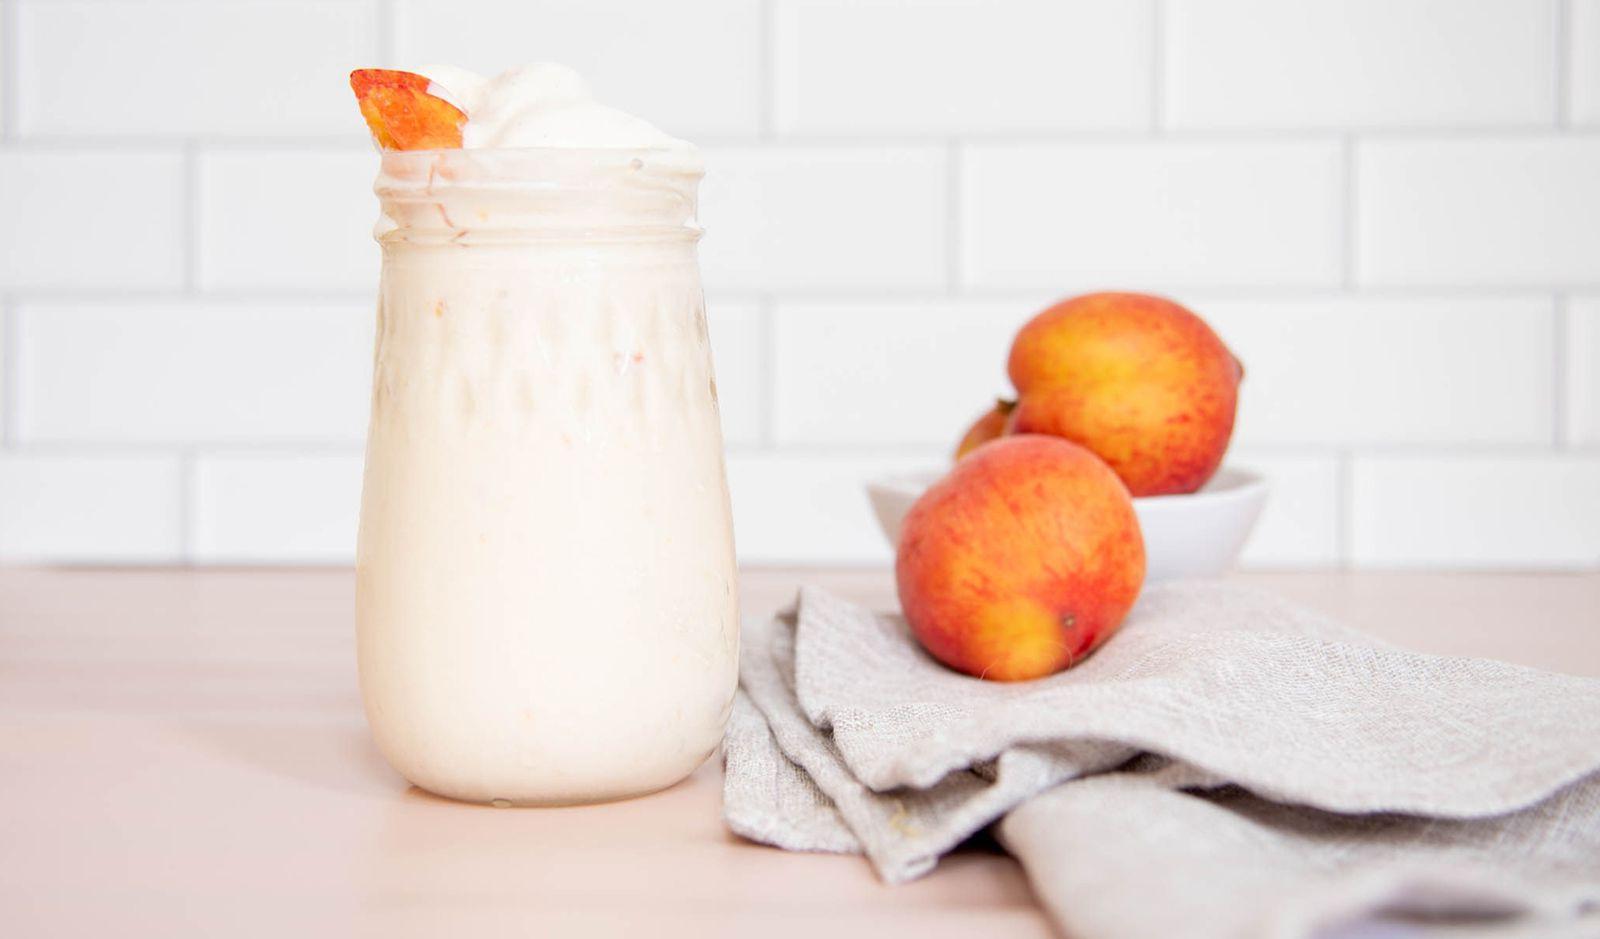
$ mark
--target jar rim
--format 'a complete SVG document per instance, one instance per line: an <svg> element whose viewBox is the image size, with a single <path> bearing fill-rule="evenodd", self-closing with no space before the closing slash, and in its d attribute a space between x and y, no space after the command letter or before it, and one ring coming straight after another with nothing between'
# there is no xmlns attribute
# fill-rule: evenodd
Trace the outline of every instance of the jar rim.
<svg viewBox="0 0 1600 939"><path fill-rule="evenodd" d="M661 147L626 148L612 147L528 147L524 148L462 148L419 150L390 150L381 152L378 188L410 189L422 186L429 189L494 188L523 184L548 185L571 182L583 185L583 180L616 182L627 177L672 179L690 183L704 176L704 162L698 150Z"/></svg>
<svg viewBox="0 0 1600 939"><path fill-rule="evenodd" d="M376 235L383 241L472 243L498 239L527 239L535 233L553 235L627 233L632 237L698 238L697 190L704 168L698 151L667 148L529 148L385 151L374 187L382 210Z"/></svg>

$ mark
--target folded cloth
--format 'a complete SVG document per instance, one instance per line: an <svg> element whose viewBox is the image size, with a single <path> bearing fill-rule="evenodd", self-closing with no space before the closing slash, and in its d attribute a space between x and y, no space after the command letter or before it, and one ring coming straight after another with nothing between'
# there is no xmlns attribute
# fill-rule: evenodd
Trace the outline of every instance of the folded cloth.
<svg viewBox="0 0 1600 939"><path fill-rule="evenodd" d="M1119 634L1084 663L1047 679L1013 685L981 681L945 669L918 648L900 617L875 613L810 587L770 623L746 623L741 687L725 746L724 818L733 832L792 850L865 853L885 881L901 882L929 872L942 854L999 818L999 842L1020 859L1043 905L1065 934L1089 937L1311 936L1394 921L1431 929L1470 923L1471 935L1600 935L1600 680L1552 674L1498 662L1426 655L1397 649L1261 593L1212 582L1182 582L1149 587Z"/></svg>

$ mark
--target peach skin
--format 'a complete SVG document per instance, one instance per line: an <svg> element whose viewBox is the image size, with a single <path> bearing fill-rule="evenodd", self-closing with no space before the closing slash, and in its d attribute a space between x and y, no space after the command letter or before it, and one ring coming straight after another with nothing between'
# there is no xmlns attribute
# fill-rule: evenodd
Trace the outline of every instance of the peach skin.
<svg viewBox="0 0 1600 939"><path fill-rule="evenodd" d="M1008 423L1008 432L1052 434L1082 444L1108 462L1135 496L1187 493L1199 489L1220 466L1233 430L1242 367L1210 327L1188 309L1164 298L1132 293L1096 293L1063 301L1038 314L1018 332L1010 352L1008 371L1020 397Z"/></svg>
<svg viewBox="0 0 1600 939"><path fill-rule="evenodd" d="M467 120L466 115L449 102L430 93L431 81L423 75L403 71L380 69L359 69L350 74L350 83L363 116L379 146L386 150L453 149L462 147L462 126Z"/></svg>
<svg viewBox="0 0 1600 939"><path fill-rule="evenodd" d="M919 498L904 520L896 561L896 582L902 608L916 638L938 660L969 675L1000 681L1028 680L1050 674L1080 662L1118 628L1140 592L1145 572L1144 545L1130 497L1117 476L1088 450L1058 437L1017 434L978 447Z"/></svg>

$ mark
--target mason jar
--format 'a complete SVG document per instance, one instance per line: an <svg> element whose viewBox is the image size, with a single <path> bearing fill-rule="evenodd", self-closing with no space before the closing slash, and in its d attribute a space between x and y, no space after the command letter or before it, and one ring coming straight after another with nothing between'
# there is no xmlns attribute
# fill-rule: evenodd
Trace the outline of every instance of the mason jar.
<svg viewBox="0 0 1600 939"><path fill-rule="evenodd" d="M692 772L720 743L737 681L737 585L723 449L697 256L696 192L702 166L693 150L543 149L385 152L376 188L383 209L377 233L383 256L358 552L356 612L361 693L376 744L393 767L417 786L447 797L483 803L560 804L618 799L667 787Z"/></svg>

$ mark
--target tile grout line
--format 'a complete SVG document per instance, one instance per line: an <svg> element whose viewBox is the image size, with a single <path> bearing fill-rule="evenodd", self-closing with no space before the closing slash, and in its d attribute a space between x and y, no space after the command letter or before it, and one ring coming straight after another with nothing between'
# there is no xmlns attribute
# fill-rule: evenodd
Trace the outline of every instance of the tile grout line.
<svg viewBox="0 0 1600 939"><path fill-rule="evenodd" d="M97 458L124 455L147 457L179 455L190 451L197 456L208 454L245 459L268 459L295 456L360 458L363 453L362 441L331 442L324 440L271 440L259 438L245 441L207 438L183 439L123 440L102 438L95 440L47 440L29 444L28 451L38 454L65 457Z"/></svg>
<svg viewBox="0 0 1600 939"><path fill-rule="evenodd" d="M945 288L947 295L959 296L962 290L963 194L963 174L964 170L962 145L959 139L951 138L946 145L946 201L945 224L947 228L945 239Z"/></svg>
<svg viewBox="0 0 1600 939"><path fill-rule="evenodd" d="M777 103L776 20L776 0L761 0L759 14L758 54L760 67L759 88L759 140L766 142L773 139L777 132Z"/></svg>
<svg viewBox="0 0 1600 939"><path fill-rule="evenodd" d="M192 143L208 149L260 151L292 151L319 150L325 153L372 153L371 144L345 134L285 134L274 136L255 136L209 133L188 134L129 134L112 136L75 134L30 135L13 141L17 150L38 153L48 153L64 151L101 154L119 154L131 150L174 149Z"/></svg>
<svg viewBox="0 0 1600 939"><path fill-rule="evenodd" d="M178 515L179 533L179 556L182 564L195 564L194 547L195 538L193 529L196 513L193 503L195 498L196 456L193 448L186 447L178 452L179 468L178 478L179 490Z"/></svg>
<svg viewBox="0 0 1600 939"><path fill-rule="evenodd" d="M1569 298L1565 292L1554 294L1552 308L1552 396L1551 400L1552 422L1552 444L1557 451L1565 451L1571 444L1568 433L1567 411L1570 405L1567 399L1569 390L1566 348L1570 337Z"/></svg>
<svg viewBox="0 0 1600 939"><path fill-rule="evenodd" d="M19 73L17 51L19 47L17 39L17 26L18 18L15 0L0 0L0 140L10 141L16 138L17 89Z"/></svg>
<svg viewBox="0 0 1600 939"><path fill-rule="evenodd" d="M1279 284L1257 285L1154 281L1145 285L1152 291L1185 294L1207 302L1248 301L1307 302L1328 299L1402 302L1406 301L1511 298L1548 300L1553 291L1584 294L1600 292L1600 281L1553 284L1538 287L1500 284L1472 287L1442 284L1416 285L1393 284L1342 286ZM333 305L371 305L371 289L277 286L204 288L192 294L183 288L39 286L11 288L19 300L55 303L102 304L106 303L204 301L209 304L242 305L300 302ZM834 286L784 288L771 295L792 301L838 304L906 303L952 299L943 284L929 287ZM975 302L1045 301L1065 290L1094 289L1095 283L1086 280L1017 286L964 286L957 299ZM718 302L757 302L768 293L754 286L709 286L707 294Z"/></svg>
<svg viewBox="0 0 1600 939"><path fill-rule="evenodd" d="M1166 55L1166 10L1164 0L1151 0L1151 17L1150 124L1149 133L1160 136L1164 133L1166 101L1165 86L1167 68Z"/></svg>
<svg viewBox="0 0 1600 939"><path fill-rule="evenodd" d="M1342 449L1338 452L1336 468L1336 490L1335 503L1337 514L1337 523L1335 544L1337 559L1336 569L1351 570L1354 566L1354 491L1353 452L1348 449Z"/></svg>
<svg viewBox="0 0 1600 939"><path fill-rule="evenodd" d="M1163 128L1158 136L1147 129L1043 130L1033 132L963 133L962 143L1000 146L1125 145L1165 146L1171 143L1237 145L1326 142L1346 133L1365 139L1412 142L1459 141L1477 142L1561 138L1600 140L1600 127L1584 124L1564 128L1523 124L1449 127L1333 126L1226 128ZM220 133L107 135L64 133L26 136L12 141L17 149L37 152L63 150L120 153L130 149L157 149L193 141L208 149L285 150L323 149L328 152L371 153L371 145L352 133L249 135ZM945 133L826 134L822 133L696 135L696 143L705 148L735 148L762 145L799 150L824 149L878 151L886 147L941 147L950 137Z"/></svg>
<svg viewBox="0 0 1600 939"><path fill-rule="evenodd" d="M379 67L390 67L399 64L394 61L395 39L393 32L395 20L394 0L377 0L375 11L375 52Z"/></svg>
<svg viewBox="0 0 1600 939"><path fill-rule="evenodd" d="M182 287L160 288L107 286L82 288L45 286L16 288L26 299L58 303L67 302L91 304L108 303L175 301L204 297L209 303L230 304L280 303L293 301L329 304L349 304L373 299L371 290L276 286L211 288L192 292Z"/></svg>
<svg viewBox="0 0 1600 939"><path fill-rule="evenodd" d="M200 160L199 145L195 140L185 141L183 152L184 190L184 292L188 295L198 294L200 290L201 228Z"/></svg>
<svg viewBox="0 0 1600 939"><path fill-rule="evenodd" d="M1341 138L1342 188L1341 238L1340 249L1341 255L1340 286L1345 292L1353 291L1356 286L1357 233L1358 179L1356 153L1356 141L1353 134L1343 134Z"/></svg>
<svg viewBox="0 0 1600 939"><path fill-rule="evenodd" d="M1465 443L1402 443L1392 442L1339 446L1323 442L1271 443L1254 441L1240 445L1241 459L1248 465L1249 459L1312 459L1336 463L1347 459L1351 465L1362 459L1389 460L1425 460L1448 461L1545 458L1552 454L1548 444L1542 441L1522 441L1491 444ZM886 443L831 441L813 437L803 437L778 446L771 455L820 459L887 458L944 453L948 448L948 441L927 439ZM1600 444L1576 448L1588 453L1600 453ZM746 455L756 451L735 447Z"/></svg>
<svg viewBox="0 0 1600 939"><path fill-rule="evenodd" d="M1554 32L1556 47L1554 51L1554 111L1555 125L1558 130L1566 128L1571 124L1568 103L1570 84L1570 50L1572 46L1569 37L1572 15L1571 6L1572 0L1557 0L1555 10L1556 19Z"/></svg>
<svg viewBox="0 0 1600 939"><path fill-rule="evenodd" d="M760 393L761 427L758 442L760 452L768 452L776 449L776 428L777 394L776 390L777 334L777 321L776 300L771 294L763 294L758 305L761 345L760 350L761 382Z"/></svg>
<svg viewBox="0 0 1600 939"><path fill-rule="evenodd" d="M1506 284L1466 287L1455 285L1356 284L1350 291L1338 285L1249 284L1217 284L1173 281L1148 281L1145 287L1154 292L1182 293L1200 302L1268 301L1298 303L1330 299L1401 302L1485 299L1549 299L1553 292L1584 294L1600 292L1600 281L1550 284L1537 287ZM204 300L207 304L234 305L280 304L292 302L369 307L374 296L371 289L273 286L204 288L192 294L182 287L108 287L22 286L8 289L22 301L95 305L134 302L176 302ZM801 286L772 290L769 294L787 301L829 304L911 303L951 299L942 283L931 286ZM1016 286L965 286L958 299L975 302L1045 301L1065 290L1093 290L1095 282L1076 280ZM716 302L756 303L770 291L752 286L712 286L705 292Z"/></svg>
<svg viewBox="0 0 1600 939"><path fill-rule="evenodd" d="M361 440L344 442L277 440L244 441L221 439L166 440L100 440L48 440L28 443L26 449L32 455L91 459L119 456L172 456L192 452L196 458L209 457L270 460L292 457L341 458L359 460L364 455ZM1547 442L1525 442L1490 444L1432 443L1398 443L1362 444L1360 452L1324 443L1268 443L1259 441L1240 446L1252 457L1294 459L1299 458L1338 461L1346 452L1353 458L1465 460L1552 456ZM804 439L785 445L731 444L729 453L826 459L887 458L944 454L948 441L930 440L881 444ZM1577 454L1600 455L1600 444L1582 444L1569 449Z"/></svg>
<svg viewBox="0 0 1600 939"><path fill-rule="evenodd" d="M18 441L19 393L20 386L17 314L14 294L0 295L0 449L15 449Z"/></svg>

